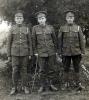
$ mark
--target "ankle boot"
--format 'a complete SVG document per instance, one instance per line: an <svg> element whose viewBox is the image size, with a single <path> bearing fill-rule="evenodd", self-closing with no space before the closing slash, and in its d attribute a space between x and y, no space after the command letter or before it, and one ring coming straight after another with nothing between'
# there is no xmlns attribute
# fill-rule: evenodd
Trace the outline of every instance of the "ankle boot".
<svg viewBox="0 0 89 100"><path fill-rule="evenodd" d="M17 92L17 88L15 87L14 86L11 90L10 95L15 95Z"/></svg>

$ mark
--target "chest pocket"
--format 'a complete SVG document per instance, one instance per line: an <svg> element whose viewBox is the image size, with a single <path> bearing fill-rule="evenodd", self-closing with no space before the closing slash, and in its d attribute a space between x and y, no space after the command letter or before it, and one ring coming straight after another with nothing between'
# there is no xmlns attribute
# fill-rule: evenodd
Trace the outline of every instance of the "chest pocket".
<svg viewBox="0 0 89 100"><path fill-rule="evenodd" d="M79 28L78 26L76 29L67 30L69 29L65 30L63 30L64 38L70 37L71 38L78 38Z"/></svg>
<svg viewBox="0 0 89 100"><path fill-rule="evenodd" d="M27 27L20 27L22 28L17 28L13 29L12 34L18 34L19 33L28 34L29 30Z"/></svg>
<svg viewBox="0 0 89 100"><path fill-rule="evenodd" d="M19 33L19 30L17 29L13 29L12 32L13 35L15 35Z"/></svg>
<svg viewBox="0 0 89 100"><path fill-rule="evenodd" d="M69 30L63 30L62 35L63 33L63 38L65 38L69 37Z"/></svg>
<svg viewBox="0 0 89 100"><path fill-rule="evenodd" d="M20 33L27 34L28 34L29 31L27 27L25 27L21 29L20 32Z"/></svg>
<svg viewBox="0 0 89 100"><path fill-rule="evenodd" d="M18 42L21 36L21 39L26 40L28 40L28 28L21 28L21 30L19 29L14 29L12 32L13 40L18 40ZM20 35L20 33L21 33L21 34Z"/></svg>
<svg viewBox="0 0 89 100"><path fill-rule="evenodd" d="M36 35L40 35L44 34L40 31L36 32Z"/></svg>
<svg viewBox="0 0 89 100"><path fill-rule="evenodd" d="M71 32L73 33L73 35L72 33L73 37L78 39L78 33L80 32L76 31Z"/></svg>
<svg viewBox="0 0 89 100"><path fill-rule="evenodd" d="M46 28L45 32L44 30L45 34L47 41L50 41L52 38L52 31L49 27L47 28Z"/></svg>
<svg viewBox="0 0 89 100"><path fill-rule="evenodd" d="M77 37L78 40L79 36L79 26L74 29L72 29L73 36L76 40Z"/></svg>

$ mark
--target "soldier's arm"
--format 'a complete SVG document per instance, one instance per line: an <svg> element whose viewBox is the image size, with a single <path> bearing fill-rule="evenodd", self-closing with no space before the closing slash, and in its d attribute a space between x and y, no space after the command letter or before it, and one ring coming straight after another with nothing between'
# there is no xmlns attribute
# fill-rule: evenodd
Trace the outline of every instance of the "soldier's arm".
<svg viewBox="0 0 89 100"><path fill-rule="evenodd" d="M81 29L81 27L79 27L79 37L80 45L81 53L84 54L85 54L85 45L84 40L83 33Z"/></svg>
<svg viewBox="0 0 89 100"><path fill-rule="evenodd" d="M37 39L35 29L35 27L33 27L32 30L32 40L33 52L35 54L37 54Z"/></svg>
<svg viewBox="0 0 89 100"><path fill-rule="evenodd" d="M33 55L32 46L32 41L31 32L29 28L27 28L28 36L28 42L29 54L31 57Z"/></svg>
<svg viewBox="0 0 89 100"><path fill-rule="evenodd" d="M62 31L62 27L60 27L58 35L58 52L60 56L62 52L63 39Z"/></svg>
<svg viewBox="0 0 89 100"><path fill-rule="evenodd" d="M58 51L57 44L57 39L54 28L52 26L52 36L53 42L55 46L56 50L56 53Z"/></svg>
<svg viewBox="0 0 89 100"><path fill-rule="evenodd" d="M7 39L7 56L10 57L11 57L11 47L13 38L12 34L12 30L11 28L9 35Z"/></svg>

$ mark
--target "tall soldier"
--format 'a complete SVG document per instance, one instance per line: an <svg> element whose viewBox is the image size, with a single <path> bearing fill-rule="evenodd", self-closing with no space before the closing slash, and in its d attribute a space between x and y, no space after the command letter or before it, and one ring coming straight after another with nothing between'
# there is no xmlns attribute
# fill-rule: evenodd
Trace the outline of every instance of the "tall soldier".
<svg viewBox="0 0 89 100"><path fill-rule="evenodd" d="M60 27L59 36L58 34L59 42L60 46L58 47L62 48L58 50L61 52L59 52L63 57L64 64L65 80L65 84L68 88L69 80L69 76L70 78L69 74L71 61L72 60L75 73L75 81L77 89L79 89L80 86L79 73L81 57L84 55L85 51L85 46L83 36L83 34L79 25L75 24L74 19L75 21L75 13L71 10L70 10L66 12L66 19L67 23L63 26Z"/></svg>
<svg viewBox="0 0 89 100"><path fill-rule="evenodd" d="M24 16L22 12L23 11L18 10L20 11L17 11L15 15L15 19L14 19L16 24L12 26L10 32L7 43L7 50L8 60L12 62L12 77L13 87L10 94L12 95L16 93L17 92L18 80L18 71L20 72L21 78L22 86L24 89L24 91L27 95L29 92L29 90L27 86L28 77L27 74L27 69L28 59L31 59L32 52L32 48L31 37L30 32L27 26L23 23L24 21Z"/></svg>
<svg viewBox="0 0 89 100"><path fill-rule="evenodd" d="M45 11L40 11L36 13L37 20L39 24L39 25L34 26L32 31L33 47L35 56L38 56L38 61L40 69L41 86L39 90L38 91L39 93L44 91L46 87L47 84L49 88L50 87L51 90L58 90L56 89L58 88L54 87L53 82L52 80L54 76L53 74L55 73L54 71L55 67L54 69L54 63L56 51L57 46L55 45L57 45L56 40L55 31L54 33L54 29L50 24L49 26L46 22L47 19L46 18L47 12Z"/></svg>

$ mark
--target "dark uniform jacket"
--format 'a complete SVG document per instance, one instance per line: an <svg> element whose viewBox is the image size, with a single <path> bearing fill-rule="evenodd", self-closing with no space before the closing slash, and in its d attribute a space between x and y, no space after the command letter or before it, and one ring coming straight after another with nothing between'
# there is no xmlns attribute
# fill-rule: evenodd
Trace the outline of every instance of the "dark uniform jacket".
<svg viewBox="0 0 89 100"><path fill-rule="evenodd" d="M83 34L81 30L80 26L79 26L75 24L71 25L65 24L67 25L62 26L60 29L58 37L59 39L59 53L63 54L61 55L69 56L74 55L78 55L82 53L85 53L85 46L84 41Z"/></svg>
<svg viewBox="0 0 89 100"><path fill-rule="evenodd" d="M36 25L35 27L34 25L32 32L32 36L33 44L34 54L37 53L38 53L40 57L44 57L54 55L56 52L57 47L56 44L57 46L56 37L54 32L54 28L50 25L45 25L47 26L43 27L40 25Z"/></svg>
<svg viewBox="0 0 89 100"><path fill-rule="evenodd" d="M21 26L15 25L13 26L11 27L13 28L11 28L7 43L7 53L8 57L13 56L25 56L32 55L32 48L31 35L29 30L28 27L27 27L24 25Z"/></svg>

